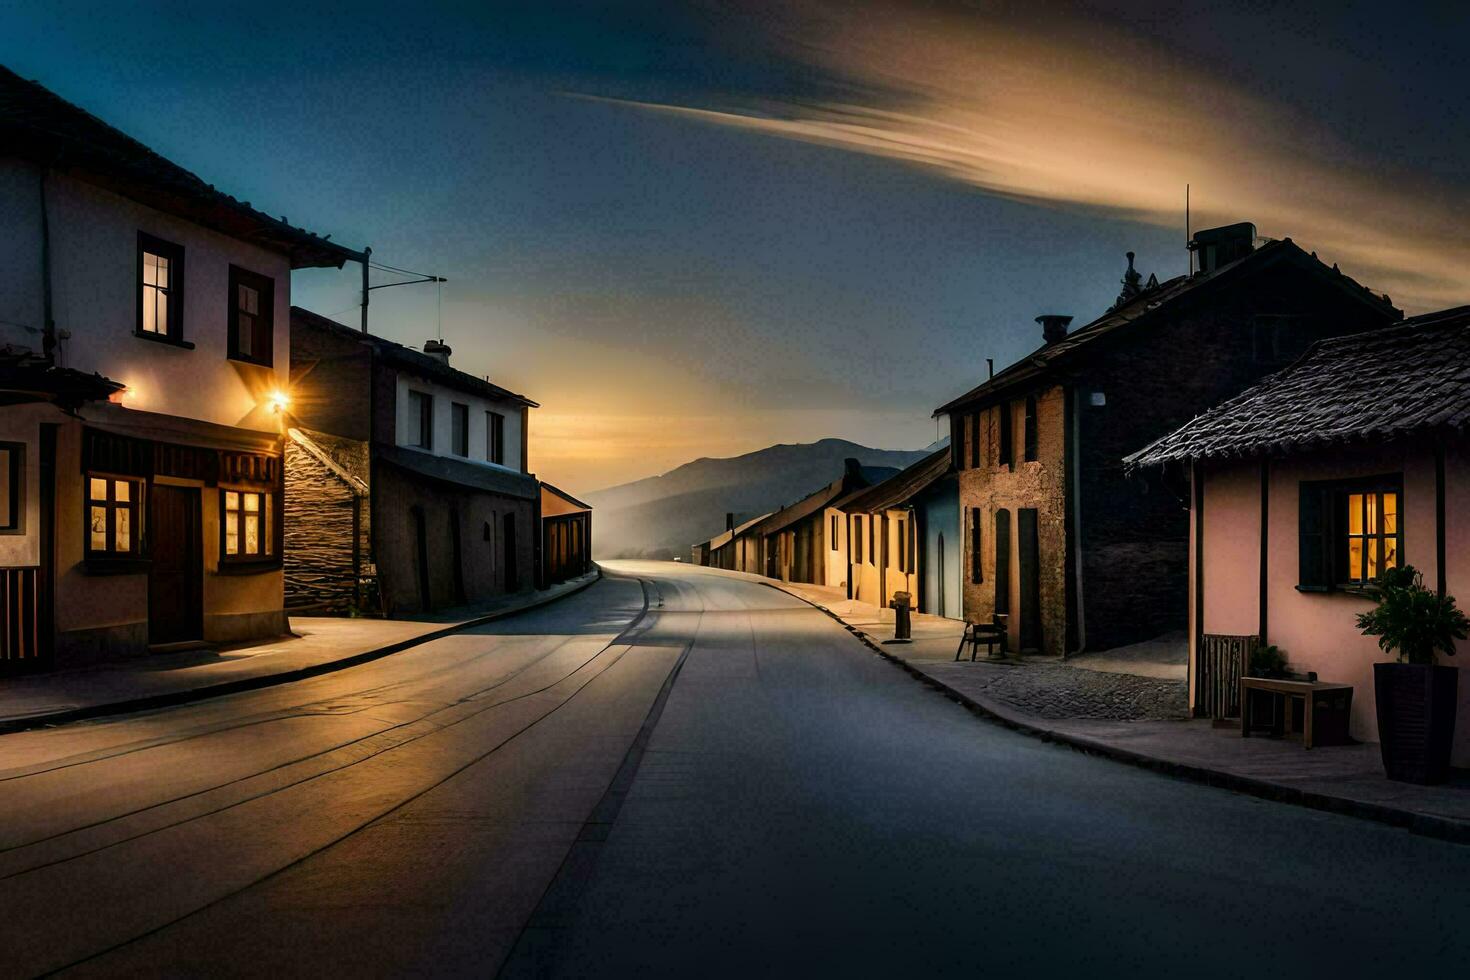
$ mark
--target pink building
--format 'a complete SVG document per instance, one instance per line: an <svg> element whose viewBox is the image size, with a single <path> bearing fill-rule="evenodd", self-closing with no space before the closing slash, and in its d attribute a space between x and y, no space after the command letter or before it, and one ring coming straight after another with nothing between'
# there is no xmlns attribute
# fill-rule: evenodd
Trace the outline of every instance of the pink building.
<svg viewBox="0 0 1470 980"><path fill-rule="evenodd" d="M1355 627L1355 615L1373 607L1376 582L1386 568L1409 563L1423 572L1426 586L1470 598L1470 370L1470 310L1467 306L1406 320L1397 327L1320 342L1290 366L1129 457L1128 465L1176 468L1189 478L1191 504L1190 703L1197 716L1222 716L1236 711L1235 688L1251 648L1262 642L1281 647L1293 672L1315 671L1321 680L1354 685L1351 734L1362 741L1377 741L1372 664L1390 659ZM1461 670L1453 765L1470 767L1470 671Z"/></svg>

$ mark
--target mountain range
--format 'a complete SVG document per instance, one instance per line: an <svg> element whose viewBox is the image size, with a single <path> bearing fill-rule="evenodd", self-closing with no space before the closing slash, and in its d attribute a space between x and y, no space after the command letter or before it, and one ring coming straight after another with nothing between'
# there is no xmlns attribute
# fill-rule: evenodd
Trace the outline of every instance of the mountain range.
<svg viewBox="0 0 1470 980"><path fill-rule="evenodd" d="M912 451L872 449L841 439L824 439L813 443L777 445L736 457L696 459L663 474L587 494L585 498L593 507L593 557L688 558L690 546L725 529L725 514L733 513L737 523L792 503L841 476L846 458L857 458L863 466L903 468L931 453L934 447Z"/></svg>

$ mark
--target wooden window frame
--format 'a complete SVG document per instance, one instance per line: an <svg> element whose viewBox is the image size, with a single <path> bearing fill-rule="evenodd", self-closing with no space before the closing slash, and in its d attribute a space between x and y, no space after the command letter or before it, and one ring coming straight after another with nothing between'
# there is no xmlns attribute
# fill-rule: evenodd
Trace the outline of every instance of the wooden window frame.
<svg viewBox="0 0 1470 980"><path fill-rule="evenodd" d="M26 482L25 478L26 444L17 442L0 442L0 453L8 454L9 458L8 492L10 513L0 513L0 535L17 535L25 533L25 498Z"/></svg>
<svg viewBox="0 0 1470 980"><path fill-rule="evenodd" d="M504 432L505 414L491 410L486 410L486 424L487 436L486 455L487 461L499 465L504 465Z"/></svg>
<svg viewBox="0 0 1470 980"><path fill-rule="evenodd" d="M224 565L274 565L280 562L279 533L281 502L275 491L254 487L220 486L218 492L219 564ZM261 550L251 553L244 551L245 517L250 513L245 506L245 497L259 497L260 502L255 512L260 522L258 537ZM238 515L234 535L237 551L229 553L230 537L227 520L230 513ZM228 497L232 494L238 495L238 506L232 509L228 505Z"/></svg>
<svg viewBox="0 0 1470 980"><path fill-rule="evenodd" d="M193 350L194 345L185 340L183 312L185 297L185 250L182 245L139 231L137 237L135 272L135 336L154 342L169 344ZM144 301L149 289L144 280L144 253L166 258L169 262L169 285L164 287L168 305L166 332L144 330Z"/></svg>
<svg viewBox="0 0 1470 980"><path fill-rule="evenodd" d="M469 455L469 405L465 403L451 402L451 452L455 455L467 459Z"/></svg>
<svg viewBox="0 0 1470 980"><path fill-rule="evenodd" d="M229 268L227 309L228 343L227 355L230 359L267 367L273 366L274 339L274 278L231 264ZM241 333L239 295L240 287L256 290L258 300L258 308L252 328L249 351L244 350L240 342Z"/></svg>
<svg viewBox="0 0 1470 980"><path fill-rule="evenodd" d="M432 394L414 389L408 389L408 396L412 417L412 409L416 404L419 408L418 430L415 434L415 442L410 446L426 451L433 452L433 420L434 398Z"/></svg>
<svg viewBox="0 0 1470 980"><path fill-rule="evenodd" d="M147 513L144 506L147 484L140 478L104 472L86 472L84 476L83 508L84 556L87 560L118 560L137 559L145 555L143 515ZM104 537L109 546L99 549L92 545L92 510L100 505L104 510ZM116 548L117 516L118 511L128 511L129 545L127 549ZM120 482L130 485L129 501L117 501L117 486ZM100 498L93 496L92 480L105 481L105 495Z"/></svg>
<svg viewBox="0 0 1470 980"><path fill-rule="evenodd" d="M1304 592L1370 592L1376 590L1379 579L1366 577L1366 546L1363 577L1355 579L1349 576L1349 541L1353 537L1380 542L1393 541L1396 547L1396 568L1406 564L1404 546L1406 510L1402 473L1387 473L1367 477L1303 482L1299 486L1298 536L1300 556L1297 590ZM1381 531L1370 536L1366 533L1366 514L1363 533L1354 535L1348 531L1347 509L1351 495L1378 495L1380 502L1384 492L1397 495L1396 530L1391 534Z"/></svg>

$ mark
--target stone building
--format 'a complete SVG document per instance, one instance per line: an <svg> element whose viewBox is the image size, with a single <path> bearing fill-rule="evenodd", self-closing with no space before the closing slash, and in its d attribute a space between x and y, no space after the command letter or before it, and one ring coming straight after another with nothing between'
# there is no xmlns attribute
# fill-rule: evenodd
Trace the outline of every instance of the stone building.
<svg viewBox="0 0 1470 980"><path fill-rule="evenodd" d="M1012 648L1056 655L1084 649L1104 649L1184 629L1189 533L1186 492L1157 475L1129 478L1122 458L1293 360L1318 339L1383 327L1403 317L1391 304L1287 240L1258 242L1251 224L1200 231L1192 243L1199 271L1160 283L1136 273L1131 252L1121 294L1106 314L1069 333L1070 316L1041 316L1042 346L935 412L949 417L962 520L964 616L974 622L1005 614Z"/></svg>
<svg viewBox="0 0 1470 980"><path fill-rule="evenodd" d="M431 340L422 352L348 327L299 308L291 308L291 447L287 455L286 484L294 515L329 517L293 528L286 586L291 607L346 608L396 615L470 603L535 586L540 537L540 486L526 469L529 399L449 366L450 348Z"/></svg>
<svg viewBox="0 0 1470 980"><path fill-rule="evenodd" d="M341 266L358 254L242 203L46 89L0 68L0 422L0 670L66 666L193 646L250 642L286 633L281 556L282 472L281 410L288 377L288 318L292 269Z"/></svg>

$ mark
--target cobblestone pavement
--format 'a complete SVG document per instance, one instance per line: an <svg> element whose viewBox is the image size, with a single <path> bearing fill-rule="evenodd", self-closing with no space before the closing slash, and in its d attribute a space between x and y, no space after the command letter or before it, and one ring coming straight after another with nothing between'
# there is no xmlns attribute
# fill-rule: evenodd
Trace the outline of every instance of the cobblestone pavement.
<svg viewBox="0 0 1470 980"><path fill-rule="evenodd" d="M927 662L919 665L925 672L967 694L977 694L1043 719L1155 720L1187 717L1186 682L1088 670L1059 664L1033 663L1012 664Z"/></svg>

